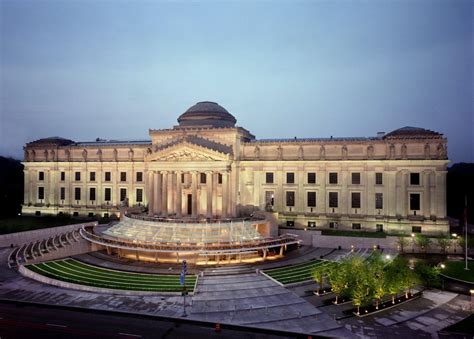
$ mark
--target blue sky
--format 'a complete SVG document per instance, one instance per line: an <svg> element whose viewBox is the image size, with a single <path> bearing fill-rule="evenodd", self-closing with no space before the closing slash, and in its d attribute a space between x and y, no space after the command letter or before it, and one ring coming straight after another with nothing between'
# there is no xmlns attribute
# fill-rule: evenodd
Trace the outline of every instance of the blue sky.
<svg viewBox="0 0 474 339"><path fill-rule="evenodd" d="M98 137L109 139L148 139L148 128L168 128L177 124L176 118L195 102L207 100L219 102L236 117L239 125L248 129L259 138L286 137L368 136L406 126L418 126L442 132L448 137L448 153L453 162L474 162L473 77L473 3L469 1L219 1L39 1L4 1L0 2L1 65L0 154L21 158L24 143L43 137L62 136L78 141L92 140Z"/></svg>

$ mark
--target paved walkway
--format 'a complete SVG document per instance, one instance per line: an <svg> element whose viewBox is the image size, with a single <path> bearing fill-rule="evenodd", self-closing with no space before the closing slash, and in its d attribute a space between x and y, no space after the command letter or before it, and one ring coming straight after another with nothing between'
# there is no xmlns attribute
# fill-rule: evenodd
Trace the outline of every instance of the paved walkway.
<svg viewBox="0 0 474 339"><path fill-rule="evenodd" d="M263 276L255 273L248 274L216 276L200 278L198 282L198 292L193 298L193 306L191 312L191 319L202 320L221 323L229 323L254 327L267 328L309 334L328 335L342 337L352 336L350 332L309 303L295 294Z"/></svg>

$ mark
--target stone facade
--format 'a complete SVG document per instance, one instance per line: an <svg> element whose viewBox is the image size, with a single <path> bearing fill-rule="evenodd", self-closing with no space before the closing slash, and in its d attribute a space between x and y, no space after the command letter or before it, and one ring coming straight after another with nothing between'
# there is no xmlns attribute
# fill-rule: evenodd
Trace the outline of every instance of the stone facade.
<svg viewBox="0 0 474 339"><path fill-rule="evenodd" d="M440 233L449 231L446 216L446 194L447 140L439 133L419 128L407 127L373 137L353 138L327 138L258 140L246 129L235 126L235 118L219 105L208 101L193 106L178 119L179 125L169 129L148 131L152 140L140 141L115 141L75 142L57 137L38 140L25 145L25 190L23 212L27 214L54 214L63 213L85 215L119 214L120 204L148 207L148 214L165 217L224 218L246 215L258 210L274 211L281 226L300 228L317 228L357 229L375 231Z"/></svg>

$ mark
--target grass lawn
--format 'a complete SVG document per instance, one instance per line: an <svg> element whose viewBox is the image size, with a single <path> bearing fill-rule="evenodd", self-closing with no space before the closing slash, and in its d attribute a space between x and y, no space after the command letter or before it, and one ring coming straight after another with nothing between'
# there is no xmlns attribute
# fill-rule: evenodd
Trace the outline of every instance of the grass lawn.
<svg viewBox="0 0 474 339"><path fill-rule="evenodd" d="M314 260L304 263L285 267L266 270L263 271L264 273L283 284L287 284L301 282L313 279L312 278L312 272L314 268L320 265L328 265L333 263L325 261L318 260Z"/></svg>
<svg viewBox="0 0 474 339"><path fill-rule="evenodd" d="M29 216L17 216L8 218L0 219L0 234L4 234L27 231L60 226L79 223L83 222L87 222L94 221L91 219L76 219L68 217L61 217L45 216L41 217Z"/></svg>
<svg viewBox="0 0 474 339"><path fill-rule="evenodd" d="M165 292L178 292L182 291L182 287L180 283L179 275L145 274L108 269L83 263L73 259L66 259L38 264L26 265L27 268L37 273L53 279L60 280L77 284L112 289L142 291ZM188 291L193 291L196 280L195 275L190 275L186 277L186 287Z"/></svg>
<svg viewBox="0 0 474 339"><path fill-rule="evenodd" d="M386 238L386 233L382 232L374 232L354 231L332 230L322 230L322 231L321 235L332 236L342 236L357 237L378 238Z"/></svg>
<svg viewBox="0 0 474 339"><path fill-rule="evenodd" d="M443 263L447 266L440 272L444 275L457 279L472 282L474 282L474 262L468 262L468 266L469 270L465 270L465 261L447 261Z"/></svg>

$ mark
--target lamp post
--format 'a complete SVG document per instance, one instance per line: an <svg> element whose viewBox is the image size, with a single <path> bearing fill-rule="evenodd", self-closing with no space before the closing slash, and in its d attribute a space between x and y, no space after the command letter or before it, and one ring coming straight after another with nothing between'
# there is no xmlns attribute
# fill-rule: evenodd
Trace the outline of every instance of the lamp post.
<svg viewBox="0 0 474 339"><path fill-rule="evenodd" d="M412 251L414 254L415 240L415 234L413 233L411 234L412 240Z"/></svg>

